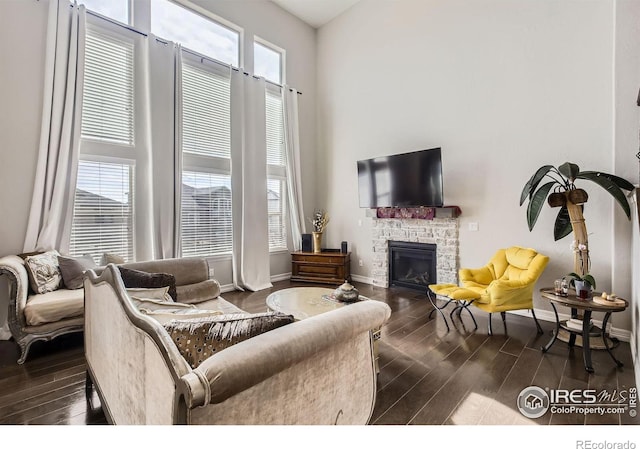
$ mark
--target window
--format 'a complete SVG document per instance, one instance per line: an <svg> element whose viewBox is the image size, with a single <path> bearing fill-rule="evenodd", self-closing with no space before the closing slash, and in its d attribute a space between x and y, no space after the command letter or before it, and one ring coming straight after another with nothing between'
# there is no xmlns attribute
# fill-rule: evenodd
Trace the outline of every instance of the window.
<svg viewBox="0 0 640 449"><path fill-rule="evenodd" d="M91 30L87 32L86 45L82 130L82 138L100 140L108 142L130 145L134 144L134 116L133 97L134 75L133 56L134 50L132 42L121 40L95 30Z"/></svg>
<svg viewBox="0 0 640 449"><path fill-rule="evenodd" d="M178 5L168 0L151 0L151 32L161 37L180 43L185 47L206 56L209 56L217 60L236 67L240 66L239 49L240 36L238 32L220 24L191 10Z"/></svg>
<svg viewBox="0 0 640 449"><path fill-rule="evenodd" d="M136 253L134 236L135 230L134 213L135 169L139 151L136 141L143 147L144 137L137 139L135 129L135 113L145 108L136 108L136 92L144 89L136 89L136 66L136 35L129 31L118 35L118 27L112 24L100 25L103 21L92 17L87 28L81 137L80 152L70 244L70 252L74 255L91 254L97 263L104 252L119 254L128 261L135 260ZM144 191L141 204L145 202Z"/></svg>
<svg viewBox="0 0 640 449"><path fill-rule="evenodd" d="M152 199L149 182L152 175L149 125L152 121L149 115L150 88L146 68L145 32L183 44L181 120L182 180L181 209L181 244L183 256L230 256L233 248L231 181L231 86L229 68L198 56L203 55L234 67L241 66L242 30L196 6L187 8L178 0L84 0L88 9L117 21L130 24L141 32L121 26L91 14L88 18L80 156L72 231L71 251L75 254L90 253L96 257L105 252L114 252L130 260L151 256L151 236L147 235L154 218L149 206ZM268 231L270 251L287 250L287 207L283 108L279 85L284 82L284 51L258 38L254 44L254 72L268 80L266 96L267 184L264 198L268 206Z"/></svg>
<svg viewBox="0 0 640 449"><path fill-rule="evenodd" d="M231 197L231 176L197 172L184 171L182 185L182 210L181 214L182 256L206 256L215 254L228 253L232 252L232 220Z"/></svg>
<svg viewBox="0 0 640 449"><path fill-rule="evenodd" d="M267 173L268 173L267 190L269 238L269 245L270 251L287 250L286 182L286 173L285 169L286 161L284 142L284 129L283 106L280 88L271 84L267 84L265 103L266 107ZM254 73L276 83L280 83L282 79L282 53L273 49L264 41L254 41Z"/></svg>
<svg viewBox="0 0 640 449"><path fill-rule="evenodd" d="M228 72L218 72L213 68L193 59L184 58L182 80L183 90L182 139L183 161L182 188L181 243L183 256L205 256L230 254L232 249L231 169L230 164L231 142L230 80Z"/></svg>
<svg viewBox="0 0 640 449"><path fill-rule="evenodd" d="M282 54L279 52L257 41L254 44L254 75L261 76L270 81L280 84L282 83Z"/></svg>
<svg viewBox="0 0 640 449"><path fill-rule="evenodd" d="M133 167L127 164L122 164L81 160L79 164L70 245L70 254L75 255L91 254L97 263L104 252L114 253L122 256L128 261L134 260L133 241Z"/></svg>
<svg viewBox="0 0 640 449"><path fill-rule="evenodd" d="M267 171L268 175L267 188L267 194L269 221L269 247L271 251L287 250L286 219L286 182L283 116L283 110L282 101L278 89L268 88L266 92L266 124L267 146Z"/></svg>
<svg viewBox="0 0 640 449"><path fill-rule="evenodd" d="M129 0L81 0L77 3L84 4L86 8L104 16L108 17L126 24L130 24L130 4Z"/></svg>
<svg viewBox="0 0 640 449"><path fill-rule="evenodd" d="M271 178L267 180L268 224L269 246L270 250L287 250L286 220L286 216L284 196L286 195L286 191L285 180Z"/></svg>

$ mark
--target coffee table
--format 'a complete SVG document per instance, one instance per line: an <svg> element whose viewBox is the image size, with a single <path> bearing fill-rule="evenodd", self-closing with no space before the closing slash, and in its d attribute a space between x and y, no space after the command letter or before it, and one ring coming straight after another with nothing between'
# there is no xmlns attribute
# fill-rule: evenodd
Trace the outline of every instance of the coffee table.
<svg viewBox="0 0 640 449"><path fill-rule="evenodd" d="M274 292L267 297L266 303L269 310L280 312L294 316L294 320L300 320L343 307L349 304L325 299L321 296L325 295L329 295L334 292L334 289L319 287L295 287Z"/></svg>
<svg viewBox="0 0 640 449"><path fill-rule="evenodd" d="M581 334L582 338L583 355L585 370L590 373L594 372L591 359L590 337L593 336L601 335L606 350L618 367L622 367L623 363L615 358L608 343L608 334L606 329L611 313L615 312L624 311L628 307L628 302L620 297L620 304L604 304L596 302L592 299L583 299L578 297L574 290L570 290L568 296L564 296L556 295L553 288L544 288L540 290L542 298L549 300L554 312L556 320L556 328L550 341L545 346L541 348L543 352L547 352L556 341L561 328L569 333L570 337L568 342L569 346L574 346L577 334ZM580 318L578 315L578 310L582 311L582 331L567 327L565 323L560 321L555 304L571 308L571 318ZM590 325L592 312L603 312L605 313L602 325L602 329ZM600 293L594 293L596 296Z"/></svg>

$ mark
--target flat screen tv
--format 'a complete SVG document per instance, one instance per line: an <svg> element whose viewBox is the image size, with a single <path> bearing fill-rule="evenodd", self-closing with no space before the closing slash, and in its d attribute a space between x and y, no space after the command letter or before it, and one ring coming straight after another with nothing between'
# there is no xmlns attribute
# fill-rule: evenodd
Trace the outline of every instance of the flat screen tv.
<svg viewBox="0 0 640 449"><path fill-rule="evenodd" d="M394 207L443 207L443 186L441 148L430 149L386 156L357 161L359 194L359 204L361 208Z"/></svg>

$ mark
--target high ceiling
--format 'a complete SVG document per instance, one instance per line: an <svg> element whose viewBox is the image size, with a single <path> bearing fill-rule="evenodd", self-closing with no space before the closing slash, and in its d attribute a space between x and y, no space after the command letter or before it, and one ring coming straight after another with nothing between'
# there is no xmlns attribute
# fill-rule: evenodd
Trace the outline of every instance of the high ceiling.
<svg viewBox="0 0 640 449"><path fill-rule="evenodd" d="M271 0L275 3L312 26L318 28L327 23L361 0Z"/></svg>

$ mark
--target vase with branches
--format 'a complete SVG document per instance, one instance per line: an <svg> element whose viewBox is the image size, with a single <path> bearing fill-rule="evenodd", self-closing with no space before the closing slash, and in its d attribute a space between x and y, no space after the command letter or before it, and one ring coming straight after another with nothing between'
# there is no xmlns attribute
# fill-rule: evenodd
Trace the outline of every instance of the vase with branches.
<svg viewBox="0 0 640 449"><path fill-rule="evenodd" d="M313 229L312 235L313 237L313 253L321 253L321 247L322 235L326 227L329 222L329 215L325 210L321 209L316 209L313 214L311 218L308 218L312 225Z"/></svg>

